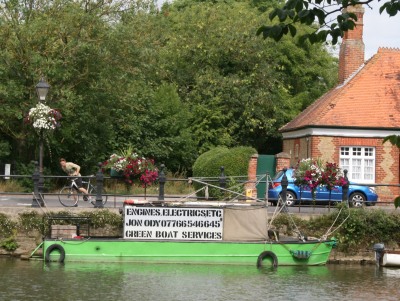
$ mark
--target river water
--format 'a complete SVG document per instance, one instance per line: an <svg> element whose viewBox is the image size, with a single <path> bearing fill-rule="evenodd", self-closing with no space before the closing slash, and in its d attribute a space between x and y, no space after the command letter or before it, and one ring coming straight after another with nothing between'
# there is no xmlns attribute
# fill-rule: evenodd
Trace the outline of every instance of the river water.
<svg viewBox="0 0 400 301"><path fill-rule="evenodd" d="M48 301L61 300L132 301L153 300L157 301L204 300L222 301L247 300L276 300L280 301L293 300L299 301L320 300L400 300L400 269L390 268L379 268L373 265L332 265L312 267L279 267L275 270L271 268L258 269L254 267L215 265L144 264L122 263L67 263L63 265L56 263L45 264L41 261L25 261L9 258L0 258L0 300L8 301L33 300Z"/></svg>

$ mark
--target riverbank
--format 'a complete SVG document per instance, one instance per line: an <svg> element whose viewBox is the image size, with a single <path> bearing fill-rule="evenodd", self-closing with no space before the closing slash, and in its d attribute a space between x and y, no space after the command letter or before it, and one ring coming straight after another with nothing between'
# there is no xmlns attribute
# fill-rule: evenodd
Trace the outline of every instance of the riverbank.
<svg viewBox="0 0 400 301"><path fill-rule="evenodd" d="M375 265L376 263L375 256L375 252L372 250L364 251L360 251L356 254L351 255L343 253L344 252L339 252L335 249L334 249L331 254L329 259L327 263L330 264L354 264L367 265L371 264Z"/></svg>

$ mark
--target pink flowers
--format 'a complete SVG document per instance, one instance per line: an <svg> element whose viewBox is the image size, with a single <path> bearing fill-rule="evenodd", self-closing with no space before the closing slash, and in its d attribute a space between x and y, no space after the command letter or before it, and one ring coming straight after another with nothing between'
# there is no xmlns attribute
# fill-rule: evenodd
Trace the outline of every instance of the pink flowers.
<svg viewBox="0 0 400 301"><path fill-rule="evenodd" d="M49 114L52 118L53 122L55 128L57 128L61 126L60 120L62 117L62 116L59 110L55 109L51 109L49 112Z"/></svg>
<svg viewBox="0 0 400 301"><path fill-rule="evenodd" d="M158 172L154 165L154 160L152 159L129 157L128 158L124 158L128 163L123 170L123 172L126 182L133 184L135 178L139 178L140 182L143 187L152 185L153 182L157 180L158 176Z"/></svg>
<svg viewBox="0 0 400 301"><path fill-rule="evenodd" d="M295 185L300 186L306 187L306 188L311 190L315 190L318 185L320 175L321 175L321 160L314 160L310 158L300 160L294 169L293 176L295 180Z"/></svg>
<svg viewBox="0 0 400 301"><path fill-rule="evenodd" d="M336 163L332 163L326 162L324 166L321 160L314 160L310 158L299 161L294 170L293 176L295 180L295 185L304 187L314 192L318 186L326 186L329 191L335 188L335 186L344 186L347 182L343 176L340 168Z"/></svg>
<svg viewBox="0 0 400 301"><path fill-rule="evenodd" d="M318 179L316 179L316 173L310 170L306 170L304 176L304 180L307 184L307 186L311 189L315 189L318 185Z"/></svg>
<svg viewBox="0 0 400 301"><path fill-rule="evenodd" d="M328 190L332 190L336 186L344 186L347 182L343 176L341 170L336 163L330 163L326 162L325 168L322 171L321 176L319 181L320 185L326 185Z"/></svg>
<svg viewBox="0 0 400 301"><path fill-rule="evenodd" d="M158 179L158 171L156 167L153 159L146 159L145 157L141 157L136 153L130 151L124 156L120 156L115 154L111 155L109 159L103 163L103 168L106 169L110 168L115 171L121 174L124 178L126 182L133 185L135 180L138 179L143 187L151 185Z"/></svg>
<svg viewBox="0 0 400 301"><path fill-rule="evenodd" d="M148 186L152 184L152 183L158 179L158 172L156 171L146 169L145 173L140 176L140 180L142 184L142 186Z"/></svg>

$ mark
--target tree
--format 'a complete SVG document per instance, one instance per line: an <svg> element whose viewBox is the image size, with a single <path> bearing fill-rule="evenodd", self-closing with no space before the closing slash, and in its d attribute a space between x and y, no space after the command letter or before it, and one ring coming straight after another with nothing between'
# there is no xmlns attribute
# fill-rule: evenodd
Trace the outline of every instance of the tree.
<svg viewBox="0 0 400 301"><path fill-rule="evenodd" d="M263 12L278 0L240 0L224 1L182 0L165 5L160 9L153 4L153 0L119 0L111 1L89 0L68 1L62 0L7 0L0 3L0 157L5 160L14 159L25 164L36 157L37 137L32 134L32 128L23 124L24 116L37 102L34 86L43 75L51 86L48 98L48 105L62 112L61 126L46 145L44 166L59 171L57 162L50 160L50 148L53 158L65 157L81 164L85 172L91 172L112 153L131 145L142 155L166 164L171 171L190 170L195 159L204 152L217 146L252 146L260 153L274 153L280 150L280 135L278 129L312 101L334 85L337 62L322 45L299 45L295 39L284 38L282 44L271 40L260 41L253 30L263 22ZM306 32L304 25L299 30Z"/></svg>
<svg viewBox="0 0 400 301"><path fill-rule="evenodd" d="M267 39L261 43L255 35L254 28L262 22L263 14L247 1L203 1L183 0L162 8L166 26L169 30L164 35L166 41L160 60L165 80L173 80L178 88L178 92L183 102L188 104L192 115L191 129L200 154L216 146L233 147L243 145L255 147L260 153L271 153L281 150L273 147L281 145L274 140L280 138L279 127L286 123L312 101L318 97L333 85L336 79L332 75L337 73L335 61L322 45L307 45L299 46L294 39L285 39L281 44Z"/></svg>
<svg viewBox="0 0 400 301"><path fill-rule="evenodd" d="M115 85L119 86L125 83L116 84L125 70L113 68L114 48L117 43L113 38L114 24L119 21L122 14L128 14L140 9L139 1L107 1L85 0L75 1L51 0L13 1L1 1L0 8L0 80L0 137L1 141L11 141L13 160L27 162L36 158L37 140L32 133L32 128L23 124L24 115L38 102L34 88L41 76L46 77L51 86L50 93L47 100L51 102L51 106L60 110L63 116L61 128L47 144L45 165L57 166L52 158L60 156L75 160L81 164L87 172L93 171L99 161L103 160L108 154L108 146L112 145L114 136L112 115L110 111L114 100ZM149 7L143 0L143 9ZM115 44L108 43L111 39Z"/></svg>
<svg viewBox="0 0 400 301"><path fill-rule="evenodd" d="M302 34L300 38L303 41L308 40L312 43L324 42L331 37L333 46L338 42L338 38L344 36L344 32L354 29L357 16L353 13L342 10L348 6L361 5L367 5L372 2L381 1L378 0L306 0L289 0L280 8L275 8L269 15L270 20L278 19L279 23L271 25L263 25L258 29L257 34L261 35L265 38L271 38L278 41L285 35L290 34L293 38L298 32L298 24L303 24L313 27L313 32ZM400 10L400 0L389 0L381 5L380 10L380 14L384 11L390 16L395 16ZM330 17L336 18L336 22L331 21Z"/></svg>

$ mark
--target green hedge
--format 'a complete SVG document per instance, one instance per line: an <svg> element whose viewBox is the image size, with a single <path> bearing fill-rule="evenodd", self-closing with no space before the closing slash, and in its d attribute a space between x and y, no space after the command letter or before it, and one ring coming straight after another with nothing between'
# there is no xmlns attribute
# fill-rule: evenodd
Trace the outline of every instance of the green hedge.
<svg viewBox="0 0 400 301"><path fill-rule="evenodd" d="M221 173L220 167L224 166L224 173L227 178L227 189L237 183L238 179L237 177L241 175L242 179L247 179L249 162L252 155L257 154L257 151L251 147L237 147L233 148L217 147L198 157L193 166L193 176L196 178L205 178L217 180ZM209 189L209 196L220 198L222 193L217 189ZM204 186L194 181L194 186L196 190ZM218 186L219 182L209 182L212 184ZM202 191L198 196L204 196L204 191Z"/></svg>
<svg viewBox="0 0 400 301"><path fill-rule="evenodd" d="M17 229L17 223L13 221L5 214L0 212L0 239L7 238L10 236L12 236Z"/></svg>

